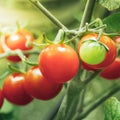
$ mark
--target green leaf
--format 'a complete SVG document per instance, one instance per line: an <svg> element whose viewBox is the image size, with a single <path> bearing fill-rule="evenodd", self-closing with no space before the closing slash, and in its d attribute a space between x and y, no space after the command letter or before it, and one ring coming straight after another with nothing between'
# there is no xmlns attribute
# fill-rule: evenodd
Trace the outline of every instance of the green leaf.
<svg viewBox="0 0 120 120"><path fill-rule="evenodd" d="M103 20L103 23L107 25L107 27L106 31L109 32L115 32L120 33L120 12L116 13L115 13L107 17Z"/></svg>
<svg viewBox="0 0 120 120"><path fill-rule="evenodd" d="M112 97L106 101L105 104L105 119L103 120L120 120L120 102L114 97Z"/></svg>
<svg viewBox="0 0 120 120"><path fill-rule="evenodd" d="M102 6L106 8L110 11L114 10L120 7L120 0L99 0L99 2Z"/></svg>

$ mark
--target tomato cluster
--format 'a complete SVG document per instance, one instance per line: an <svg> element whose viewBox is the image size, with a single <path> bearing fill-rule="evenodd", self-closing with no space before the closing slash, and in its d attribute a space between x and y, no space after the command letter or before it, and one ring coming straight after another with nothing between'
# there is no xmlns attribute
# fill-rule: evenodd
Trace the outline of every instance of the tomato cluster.
<svg viewBox="0 0 120 120"><path fill-rule="evenodd" d="M115 56L117 56L117 47L115 43L117 40L115 38L115 42L109 37L104 35L99 36L98 34L94 33L89 33L91 34L84 35L80 40L78 45L78 49L76 52L71 46L64 44L66 43L55 43L47 45L46 47L42 49L38 57L38 66L34 66L27 69L25 73L14 72L7 76L4 81L3 86L3 87L0 91L0 106L1 108L4 100L5 99L12 103L16 105L25 105L31 102L35 97L35 99L44 100L48 100L53 98L60 93L64 83L69 81L73 79L76 75L79 69L85 69L94 71L101 70L100 76L107 79L116 79L120 77L120 71L119 73L120 63L120 58ZM33 44L27 45L27 42L32 43L34 39L34 36L29 32L25 30L20 30L15 33L10 35L5 36L4 41L0 46L0 53L4 53L6 52L5 48L9 49L11 51L17 50L18 49L22 51L30 50L33 48ZM16 62L21 61L21 57L14 55L10 55L6 58L12 62ZM24 56L29 56L29 53ZM81 66L80 64L81 61Z"/></svg>
<svg viewBox="0 0 120 120"><path fill-rule="evenodd" d="M38 67L31 67L25 74L17 73L13 73L6 77L6 78L3 85L3 93L5 98L10 102L17 105L25 105L29 103L35 98L42 100L48 100L54 97L59 93L62 88L62 84L59 84L50 82L44 78L40 71Z"/></svg>
<svg viewBox="0 0 120 120"><path fill-rule="evenodd" d="M111 80L115 80L119 78L120 78L120 59L119 54L117 57L117 48L119 51L119 46L120 42L119 41L120 37L118 36L114 38L114 40L113 41L110 37L102 35L99 40L99 42L97 41L96 40L98 36L97 34L93 33L91 34L89 34L82 37L79 43L78 48L78 49L82 63L82 66L84 69L94 71L101 70L100 76L106 79ZM103 44L105 48L106 46L107 48L105 53L103 50ZM101 61L101 57L105 54L105 58L102 60ZM85 51L85 55L83 56L80 54L84 54L84 50ZM99 44L98 48L97 46L96 48L96 44ZM96 63L96 58L97 60L98 63ZM84 60L83 57L86 57ZM85 47L83 50L84 45ZM99 46L102 45L102 47ZM92 63L89 62L93 61L92 62Z"/></svg>

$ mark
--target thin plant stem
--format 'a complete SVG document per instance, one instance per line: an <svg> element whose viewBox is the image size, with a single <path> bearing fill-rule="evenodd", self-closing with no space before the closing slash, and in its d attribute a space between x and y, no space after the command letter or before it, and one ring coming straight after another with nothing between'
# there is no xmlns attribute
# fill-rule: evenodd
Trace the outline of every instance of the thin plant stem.
<svg viewBox="0 0 120 120"><path fill-rule="evenodd" d="M40 0L29 0L32 4L36 6L43 14L44 12L44 16L45 15L57 26L62 29L67 30L67 27L62 24L55 16L42 5L39 1Z"/></svg>
<svg viewBox="0 0 120 120"><path fill-rule="evenodd" d="M86 88L84 88L81 92L79 100L80 98L80 100L77 107L76 112L77 113L73 116L72 120L76 120L79 115L83 110L83 107L85 95Z"/></svg>
<svg viewBox="0 0 120 120"><path fill-rule="evenodd" d="M108 89L110 90L106 92L102 97L97 99L87 110L84 111L86 112L84 112L78 116L79 117L75 120L79 120L83 118L84 118L90 113L97 107L101 104L111 96L119 91L120 91L120 84L119 86L112 88L114 89Z"/></svg>
<svg viewBox="0 0 120 120"><path fill-rule="evenodd" d="M79 29L80 29L84 26L86 22L90 22L93 10L94 6L96 0L87 0L85 8L81 22Z"/></svg>

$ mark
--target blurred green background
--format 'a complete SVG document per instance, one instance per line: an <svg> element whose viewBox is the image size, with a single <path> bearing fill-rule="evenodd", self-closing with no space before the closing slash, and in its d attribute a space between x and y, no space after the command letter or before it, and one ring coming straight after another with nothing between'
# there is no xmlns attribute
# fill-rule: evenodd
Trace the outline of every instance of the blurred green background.
<svg viewBox="0 0 120 120"><path fill-rule="evenodd" d="M4 28L16 26L16 22L20 22L21 26L25 26L33 33L38 35L44 32L47 33L48 38L52 39L55 35L57 33L58 29L48 18L30 3L29 0L0 0L0 27ZM7 102L5 102L3 107L0 111L0 120L50 120L48 119L54 111L54 107L56 107L61 100L61 99L64 94L64 88L58 96L51 100L47 101L34 100L33 102L26 106L14 106ZM49 10L65 25L70 29L78 27L81 19L85 4L85 0L40 0L45 7ZM111 87L116 85L118 81L111 82L98 77L90 83L87 89L88 92L87 92L85 100L86 100L86 107L92 100L92 102L99 96L106 91L108 91ZM103 120L104 116L103 109L103 104L95 110L86 118L83 120ZM4 72L6 72L7 68L6 62L7 63L8 61L4 59L0 61L0 75L3 75ZM104 11L104 9L101 9L101 6L99 6L100 10L98 8L95 14L94 12L94 17L97 17L97 12L99 12L100 17L104 14L100 11ZM1 85L2 87L2 84L3 80L0 80ZM116 96L120 99L118 94L114 95ZM37 59L33 57L32 59Z"/></svg>

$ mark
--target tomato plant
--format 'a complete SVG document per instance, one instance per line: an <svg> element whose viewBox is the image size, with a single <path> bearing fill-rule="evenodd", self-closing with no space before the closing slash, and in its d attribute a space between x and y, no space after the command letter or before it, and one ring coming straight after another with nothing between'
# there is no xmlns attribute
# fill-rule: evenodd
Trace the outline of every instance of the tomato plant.
<svg viewBox="0 0 120 120"><path fill-rule="evenodd" d="M24 87L25 77L23 74L17 73L12 73L14 74L10 74L5 80L3 86L3 93L5 98L10 102L17 105L25 105L31 102L33 99L29 94L26 93L28 92L26 92Z"/></svg>
<svg viewBox="0 0 120 120"><path fill-rule="evenodd" d="M100 42L107 46L108 48L108 52L106 52L106 56L104 60L100 63L95 65L89 64L88 65L89 67L97 69L101 69L106 67L111 64L114 60L117 54L117 48L114 42L110 37L103 35L100 37ZM92 33L87 35L86 35L82 37L80 41L78 46L78 50L80 50L80 46L83 44L81 43L87 40L93 39L97 39L98 35L94 33ZM98 54L95 52L97 52L99 51L95 51L94 50L95 54ZM94 56L94 55L91 54L91 56ZM94 61L94 57L93 58ZM110 58L112 59L109 59Z"/></svg>
<svg viewBox="0 0 120 120"><path fill-rule="evenodd" d="M111 80L115 79L120 78L120 58L118 57L117 57L112 64L107 67L101 72L100 76L109 80Z"/></svg>
<svg viewBox="0 0 120 120"><path fill-rule="evenodd" d="M39 67L32 67L32 68L28 70L25 76L25 88L28 93L35 98L42 100L48 100L55 97L61 90L62 88L62 84L55 83L50 81L45 78L44 77L41 73L39 69Z"/></svg>
<svg viewBox="0 0 120 120"><path fill-rule="evenodd" d="M41 16L39 20L37 11L33 10L27 1L22 1L22 5L20 0L18 5L25 6L26 12L30 9L26 18L27 13L22 19L30 19L32 24L27 28L32 30L36 38L33 42L34 36L26 30L20 29L13 33L17 29L15 27L7 25L8 32L3 24L0 27L0 59L5 58L16 63L12 63L8 61L1 60L0 82L3 89L3 97L9 101L11 106L14 107L11 103L18 105L25 105L31 102L30 107L21 107L18 111L18 107L12 108L12 112L9 111L9 114L19 120L30 120L35 118L37 120L83 120L81 119L89 120L93 119L94 120L110 120L114 119L119 120L120 102L116 99L111 99L107 101L105 115L104 117L103 110L103 102L114 94L115 96L119 98L119 93L115 94L120 91L120 84L119 79L120 75L119 70L120 66L119 59L120 54L119 49L120 23L119 25L120 16L118 0L115 1L111 0L79 0L75 1L71 0L54 0L50 2L48 0L43 3L46 7L46 9L41 3L44 1L36 0L28 0L39 10L47 16L54 25L51 25ZM59 21L47 8L47 7L57 15L65 24ZM0 112L0 120L5 118L1 114ZM2 62L6 65L5 72L3 66ZM13 0L12 4L17 2L17 0ZM3 5L2 0L0 0L0 5ZM13 120L10 116L6 119ZM9 0L5 3L9 6ZM90 115L89 115L94 109L95 111ZM17 10L20 8L16 5L13 7L17 6ZM1 109L4 115L4 109ZM19 24L17 28L21 28ZM26 114L27 118L23 118ZM53 39L48 40L49 37ZM7 18L6 16L1 18ZM9 62L9 65L5 63ZM14 114L14 108L16 113ZM19 13L18 11L16 17ZM64 88L62 87L64 83ZM36 99L32 101L35 97Z"/></svg>
<svg viewBox="0 0 120 120"><path fill-rule="evenodd" d="M4 97L2 89L0 89L0 109L2 106L4 101Z"/></svg>
<svg viewBox="0 0 120 120"><path fill-rule="evenodd" d="M42 50L39 56L39 67L44 77L49 80L52 81L59 83L63 83L68 81L74 77L77 73L79 66L79 60L77 54L70 46L63 44L53 44L48 46Z"/></svg>

